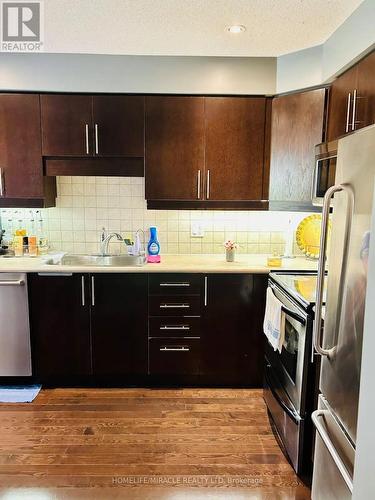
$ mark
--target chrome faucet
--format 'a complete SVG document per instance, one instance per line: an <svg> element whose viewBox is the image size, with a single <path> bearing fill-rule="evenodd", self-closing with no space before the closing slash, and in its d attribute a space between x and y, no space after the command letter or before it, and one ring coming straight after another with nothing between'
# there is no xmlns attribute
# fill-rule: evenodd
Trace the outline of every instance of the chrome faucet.
<svg viewBox="0 0 375 500"><path fill-rule="evenodd" d="M103 237L103 232L102 235L100 245L100 252L102 256L108 255L108 251L109 243L110 242L112 238L117 238L117 240L122 242L124 241L122 236L118 233L117 232L113 232L108 234Z"/></svg>

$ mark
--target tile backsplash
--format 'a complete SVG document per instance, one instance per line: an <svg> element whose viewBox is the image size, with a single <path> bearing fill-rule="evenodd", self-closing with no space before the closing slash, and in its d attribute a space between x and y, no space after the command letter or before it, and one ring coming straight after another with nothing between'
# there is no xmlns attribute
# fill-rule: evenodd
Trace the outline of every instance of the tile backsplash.
<svg viewBox="0 0 375 500"><path fill-rule="evenodd" d="M234 239L239 245L239 253L283 253L287 242L300 220L308 214L291 212L234 211L172 210L147 210L144 195L144 178L108 177L76 177L57 177L57 199L56 208L42 209L45 231L52 249L78 253L93 253L99 250L100 231L103 227L110 232L131 233L140 228L146 230L153 225L157 227L162 253L176 254L223 253L223 242L227 239ZM6 229L8 218L14 218L15 210L28 223L30 209L1 209L2 226ZM203 227L204 237L191 237L192 224L198 223ZM111 244L111 251L116 252L120 251L119 243L115 242ZM293 251L299 254L294 244Z"/></svg>

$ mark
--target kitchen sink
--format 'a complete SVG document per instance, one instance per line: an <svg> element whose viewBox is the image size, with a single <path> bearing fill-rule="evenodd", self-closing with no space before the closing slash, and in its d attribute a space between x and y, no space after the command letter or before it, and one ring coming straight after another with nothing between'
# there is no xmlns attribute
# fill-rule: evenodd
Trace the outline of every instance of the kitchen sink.
<svg viewBox="0 0 375 500"><path fill-rule="evenodd" d="M60 265L73 266L106 266L111 267L132 266L130 267L142 266L146 264L146 256L120 255L109 255L93 254L95 255L65 254L59 263ZM51 265L56 264L52 259L51 261L46 262Z"/></svg>

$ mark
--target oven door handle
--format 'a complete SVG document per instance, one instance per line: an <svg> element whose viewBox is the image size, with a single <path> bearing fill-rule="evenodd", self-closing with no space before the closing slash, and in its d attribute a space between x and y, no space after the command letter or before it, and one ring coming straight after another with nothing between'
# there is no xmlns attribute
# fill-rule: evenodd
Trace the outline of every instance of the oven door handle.
<svg viewBox="0 0 375 500"><path fill-rule="evenodd" d="M266 365L265 378L268 386L273 396L281 407L297 425L301 421L301 417L300 416L295 409L289 406L280 396L276 391L273 386L269 373L270 371L271 365L268 364Z"/></svg>
<svg viewBox="0 0 375 500"><path fill-rule="evenodd" d="M305 326L306 322L306 319L302 316L283 305L282 304L281 310L287 315L291 317L297 321L304 326ZM274 296L281 302L276 295L273 286L271 286L271 289Z"/></svg>

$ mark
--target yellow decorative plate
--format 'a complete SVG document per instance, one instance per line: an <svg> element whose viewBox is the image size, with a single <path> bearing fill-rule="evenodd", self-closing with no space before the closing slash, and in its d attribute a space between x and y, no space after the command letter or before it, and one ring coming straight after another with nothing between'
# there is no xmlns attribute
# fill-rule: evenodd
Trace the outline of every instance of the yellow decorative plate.
<svg viewBox="0 0 375 500"><path fill-rule="evenodd" d="M307 257L315 259L319 259L320 246L321 224L321 219L322 219L320 214L313 214L303 219L298 226L296 232L296 240L299 248ZM330 236L331 225L329 221L328 230L328 240Z"/></svg>

